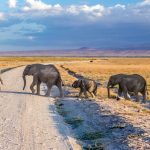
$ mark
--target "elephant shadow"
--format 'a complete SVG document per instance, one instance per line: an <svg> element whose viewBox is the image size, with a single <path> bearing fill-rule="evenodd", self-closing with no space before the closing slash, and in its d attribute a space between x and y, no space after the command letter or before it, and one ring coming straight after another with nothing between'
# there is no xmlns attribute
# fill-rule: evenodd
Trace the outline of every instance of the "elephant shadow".
<svg viewBox="0 0 150 150"><path fill-rule="evenodd" d="M0 93L4 93L5 95L5 93L10 94L18 94L21 95L19 94L24 95L34 95L32 93L28 92L23 92L11 91L7 91L3 90L5 91L0 91Z"/></svg>

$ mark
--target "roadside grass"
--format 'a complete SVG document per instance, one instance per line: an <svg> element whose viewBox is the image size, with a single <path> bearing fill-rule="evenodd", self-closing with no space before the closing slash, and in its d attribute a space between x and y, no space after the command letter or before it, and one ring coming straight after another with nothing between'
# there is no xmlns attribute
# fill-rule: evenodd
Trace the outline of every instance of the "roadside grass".
<svg viewBox="0 0 150 150"><path fill-rule="evenodd" d="M81 140L94 140L102 138L105 136L103 133L98 131L99 132L85 132L78 138Z"/></svg>
<svg viewBox="0 0 150 150"><path fill-rule="evenodd" d="M150 115L150 110L145 108L141 110L143 111L142 112Z"/></svg>
<svg viewBox="0 0 150 150"><path fill-rule="evenodd" d="M65 119L65 123L66 123L70 125L72 125L70 126L74 129L80 126L80 124L81 126L84 120L80 117L76 116L78 117L68 118L70 119Z"/></svg>
<svg viewBox="0 0 150 150"><path fill-rule="evenodd" d="M66 117L68 115L69 111L65 111L63 107L63 104L59 102L56 101L55 103L57 112L58 112L58 114L64 117Z"/></svg>

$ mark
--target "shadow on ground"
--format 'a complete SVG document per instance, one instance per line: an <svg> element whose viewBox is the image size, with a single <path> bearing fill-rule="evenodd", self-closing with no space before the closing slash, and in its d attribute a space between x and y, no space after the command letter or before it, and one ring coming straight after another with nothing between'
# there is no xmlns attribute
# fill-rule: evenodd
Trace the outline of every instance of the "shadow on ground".
<svg viewBox="0 0 150 150"><path fill-rule="evenodd" d="M66 98L59 100L56 104L57 110L60 115L64 118L64 122L69 125L71 129L73 134L80 143L82 145L83 149L86 149L91 147L91 150L96 149L96 146L99 146L99 149L116 150L127 150L132 148L129 143L134 137L142 137L142 133L143 135L145 131L139 128L135 127L131 124L127 122L124 118L121 117L111 113L109 110L109 108L98 105L97 103L93 101L83 100L80 101L75 98ZM71 121L75 118L77 118L81 120L79 124L76 125L76 122Z"/></svg>

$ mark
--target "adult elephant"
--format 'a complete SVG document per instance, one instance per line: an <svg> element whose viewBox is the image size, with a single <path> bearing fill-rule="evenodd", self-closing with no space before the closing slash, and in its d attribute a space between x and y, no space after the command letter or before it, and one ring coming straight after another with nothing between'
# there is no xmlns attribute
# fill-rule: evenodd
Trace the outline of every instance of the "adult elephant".
<svg viewBox="0 0 150 150"><path fill-rule="evenodd" d="M63 98L62 84L62 80L60 74L58 70L55 66L51 64L47 65L39 64L33 64L31 65L27 65L24 70L23 73L22 78L23 76L24 85L23 90L25 89L26 85L26 76L33 76L33 81L30 87L31 90L33 94L35 93L34 86L37 85L37 95L40 95L40 85L42 82L46 84L47 86L47 91L46 96L50 96L50 92L53 85L56 85L59 89L61 98L62 96Z"/></svg>
<svg viewBox="0 0 150 150"><path fill-rule="evenodd" d="M116 74L118 75L114 75L109 78L109 81L107 85L108 92L108 96L110 99L110 88L114 87L115 85L119 85L118 93L118 97L119 95L120 97L123 92L125 99L130 99L129 94L129 93L133 93L136 97L136 101L139 101L138 93L140 92L143 96L143 101L147 100L146 99L147 87L146 81L141 75L135 74L130 75L122 74Z"/></svg>

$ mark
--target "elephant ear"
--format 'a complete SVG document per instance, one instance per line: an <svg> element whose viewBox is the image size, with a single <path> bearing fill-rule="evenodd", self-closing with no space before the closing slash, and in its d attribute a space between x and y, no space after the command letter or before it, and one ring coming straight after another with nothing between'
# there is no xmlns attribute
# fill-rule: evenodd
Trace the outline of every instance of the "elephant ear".
<svg viewBox="0 0 150 150"><path fill-rule="evenodd" d="M28 65L27 68L30 69L31 67L31 65Z"/></svg>
<svg viewBox="0 0 150 150"><path fill-rule="evenodd" d="M26 69L27 69L28 72L31 68L32 66L32 65L28 65Z"/></svg>
<svg viewBox="0 0 150 150"><path fill-rule="evenodd" d="M119 77L121 78L117 78L116 81L116 83L119 84L122 80L124 78Z"/></svg>
<svg viewBox="0 0 150 150"><path fill-rule="evenodd" d="M30 69L31 69L31 65L27 65L23 73L23 75L27 75Z"/></svg>
<svg viewBox="0 0 150 150"><path fill-rule="evenodd" d="M82 87L82 79L79 79L78 82L78 86L77 84L78 87Z"/></svg>
<svg viewBox="0 0 150 150"><path fill-rule="evenodd" d="M85 90L85 84L84 80L81 79L80 82L80 87L84 88Z"/></svg>

